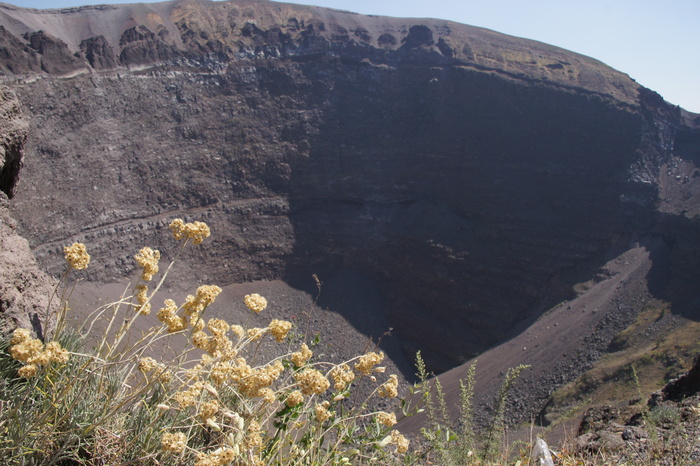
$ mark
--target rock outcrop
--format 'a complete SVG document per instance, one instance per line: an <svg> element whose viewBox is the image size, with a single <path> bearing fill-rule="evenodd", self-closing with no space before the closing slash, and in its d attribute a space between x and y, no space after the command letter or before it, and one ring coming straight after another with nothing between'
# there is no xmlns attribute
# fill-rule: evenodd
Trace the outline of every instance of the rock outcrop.
<svg viewBox="0 0 700 466"><path fill-rule="evenodd" d="M290 4L242 0L219 2L186 0L151 4L89 7L46 11L0 6L1 69L20 97L32 123L23 180L14 211L42 266L55 275L62 265L61 247L75 240L85 241L102 261L90 272L93 280L108 281L134 269L130 257L135 238L172 255L163 230L173 216L206 220L217 234L209 251L184 258L192 275L222 284L262 279L282 279L294 284L316 272L321 279L347 269L380 285L387 318L409 359L419 348L434 371L450 368L498 343L553 304L572 297L571 285L590 278L607 260L605 252L643 237L660 236L669 244L673 271L657 290L684 290L686 302L697 295L678 283L697 278L700 261L697 218L700 189L700 120L600 62L562 49L448 21L383 18ZM350 312L344 317L359 328L365 322ZM40 34L44 48L26 40Z"/></svg>
<svg viewBox="0 0 700 466"><path fill-rule="evenodd" d="M39 337L43 337L50 329L50 317L56 308L56 302L51 306L50 301L56 285L55 281L39 269L26 239L17 234L17 223L10 215L10 206L8 196L12 196L19 176L28 127L27 121L22 118L17 97L6 87L0 85L0 149L2 153L0 169L0 333L4 334L18 327L33 329Z"/></svg>

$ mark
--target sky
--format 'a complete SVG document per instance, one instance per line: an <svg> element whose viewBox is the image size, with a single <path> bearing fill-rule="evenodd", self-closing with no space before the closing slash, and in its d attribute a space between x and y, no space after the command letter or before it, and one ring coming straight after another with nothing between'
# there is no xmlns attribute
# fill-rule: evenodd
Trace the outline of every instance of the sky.
<svg viewBox="0 0 700 466"><path fill-rule="evenodd" d="M700 0L411 0L302 0L295 3L336 8L360 13L401 17L438 18L486 28L511 35L541 41L595 58L628 75L642 85L660 93L668 102L700 114ZM137 0L0 0L14 5L35 8L59 8L89 4L151 3Z"/></svg>

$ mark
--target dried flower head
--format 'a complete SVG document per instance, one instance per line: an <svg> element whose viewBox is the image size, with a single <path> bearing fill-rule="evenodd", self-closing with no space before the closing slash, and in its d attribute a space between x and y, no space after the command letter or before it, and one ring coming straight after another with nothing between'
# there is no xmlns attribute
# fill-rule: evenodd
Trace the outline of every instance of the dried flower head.
<svg viewBox="0 0 700 466"><path fill-rule="evenodd" d="M339 391L345 389L348 384L354 380L355 374L347 364L344 364L335 366L331 369L330 374L333 379L334 383L334 389Z"/></svg>
<svg viewBox="0 0 700 466"><path fill-rule="evenodd" d="M397 431L391 431L391 437L392 443L396 445L397 453L401 454L405 453L408 449L410 441Z"/></svg>
<svg viewBox="0 0 700 466"><path fill-rule="evenodd" d="M393 413L379 412L377 415L377 420L378 422L386 427L393 427L397 422L396 415Z"/></svg>
<svg viewBox="0 0 700 466"><path fill-rule="evenodd" d="M222 289L215 285L202 285L197 290L195 296L189 295L187 296L186 301L183 306L183 312L187 315L193 317L202 313L208 305L212 304L217 296L221 293Z"/></svg>
<svg viewBox="0 0 700 466"><path fill-rule="evenodd" d="M378 388L378 396L386 398L394 398L398 396L398 379L396 375L392 374L387 382L386 382Z"/></svg>
<svg viewBox="0 0 700 466"><path fill-rule="evenodd" d="M355 369L362 374L367 376L371 376L372 371L373 367L381 362L384 358L384 352L377 353L373 352L370 352L366 354L361 356L358 361L355 365Z"/></svg>
<svg viewBox="0 0 700 466"><path fill-rule="evenodd" d="M256 448L262 446L262 438L260 432L260 425L255 420L251 420L247 428L247 432L245 440L245 443L248 448Z"/></svg>
<svg viewBox="0 0 700 466"><path fill-rule="evenodd" d="M301 347L300 351L292 353L290 357L291 361L293 362L296 367L301 367L312 357L313 353L304 342Z"/></svg>
<svg viewBox="0 0 700 466"><path fill-rule="evenodd" d="M76 242L72 245L68 247L64 247L65 260L68 262L70 268L77 270L81 270L87 268L90 260L90 257L88 253L84 244Z"/></svg>
<svg viewBox="0 0 700 466"><path fill-rule="evenodd" d="M55 341L47 343L44 352L48 353L50 362L59 363L66 363L69 359L69 354L67 350L61 347L59 343Z"/></svg>
<svg viewBox="0 0 700 466"><path fill-rule="evenodd" d="M285 404L290 407L293 407L298 405L303 402L303 396L300 390L294 390L289 394L285 400Z"/></svg>
<svg viewBox="0 0 700 466"><path fill-rule="evenodd" d="M169 226L169 227L173 234L175 240L178 241L182 239L192 239L195 245L199 244L206 238L210 236L210 228L205 224L207 223L197 221L192 223L184 223L182 219L174 219Z"/></svg>
<svg viewBox="0 0 700 466"><path fill-rule="evenodd" d="M38 366L35 364L28 364L18 369L18 375L21 377L25 378L29 378L33 377L37 374L38 370Z"/></svg>
<svg viewBox="0 0 700 466"><path fill-rule="evenodd" d="M27 363L31 358L35 357L43 351L43 345L39 339L28 338L18 343L9 347L9 352L13 359Z"/></svg>
<svg viewBox="0 0 700 466"><path fill-rule="evenodd" d="M137 293L136 296L137 301L139 304L136 309L139 314L146 315L150 314L151 309L151 305L148 301L148 285L141 284L137 285L135 289Z"/></svg>
<svg viewBox="0 0 700 466"><path fill-rule="evenodd" d="M247 330L247 335L249 339L250 337L250 341L256 341L260 339L267 332L267 328L251 328Z"/></svg>
<svg viewBox="0 0 700 466"><path fill-rule="evenodd" d="M22 342L31 338L31 334L30 330L22 328L18 328L13 332L10 344L14 345Z"/></svg>
<svg viewBox="0 0 700 466"><path fill-rule="evenodd" d="M332 417L333 413L328 410L329 402L325 400L324 402L315 406L315 416L317 421L322 423Z"/></svg>
<svg viewBox="0 0 700 466"><path fill-rule="evenodd" d="M161 439L161 445L163 450L167 452L171 452L177 454L181 453L185 449L186 445L186 435L181 432L169 433L171 432L165 432Z"/></svg>
<svg viewBox="0 0 700 466"><path fill-rule="evenodd" d="M251 310L257 313L261 312L263 310L267 307L267 300L259 294L255 293L255 294L246 295L244 298L244 302L247 307Z"/></svg>
<svg viewBox="0 0 700 466"><path fill-rule="evenodd" d="M278 343L283 342L292 326L291 322L281 320L273 319L269 326L270 332L275 338Z"/></svg>
<svg viewBox="0 0 700 466"><path fill-rule="evenodd" d="M316 369L308 368L295 374L294 377L301 390L302 394L307 395L315 394L319 395L326 391L330 387L330 383L326 377Z"/></svg>
<svg viewBox="0 0 700 466"><path fill-rule="evenodd" d="M160 252L149 247L143 247L134 257L138 265L143 269L141 277L144 281L150 281L154 275L158 273L159 268L158 263L160 259Z"/></svg>
<svg viewBox="0 0 700 466"><path fill-rule="evenodd" d="M160 364L154 359L150 357L144 357L139 360L138 368L141 372L146 373L150 372L155 369L159 367Z"/></svg>
<svg viewBox="0 0 700 466"><path fill-rule="evenodd" d="M181 408L186 408L193 405L201 393L203 386L203 382L199 381L196 382L187 389L174 394L173 397L177 402Z"/></svg>
<svg viewBox="0 0 700 466"><path fill-rule="evenodd" d="M205 422L209 419L216 415L219 410L219 405L216 399L211 401L203 403L199 406L199 415L202 421Z"/></svg>
<svg viewBox="0 0 700 466"><path fill-rule="evenodd" d="M157 312L157 316L158 320L166 324L168 328L168 332L172 333L183 330L187 327L188 321L187 316L178 316L177 313L178 308L175 302L171 299L166 299L164 302L164 307Z"/></svg>
<svg viewBox="0 0 700 466"><path fill-rule="evenodd" d="M262 398L267 403L272 403L276 400L275 393L273 390L268 387L265 387L259 390L257 395Z"/></svg>

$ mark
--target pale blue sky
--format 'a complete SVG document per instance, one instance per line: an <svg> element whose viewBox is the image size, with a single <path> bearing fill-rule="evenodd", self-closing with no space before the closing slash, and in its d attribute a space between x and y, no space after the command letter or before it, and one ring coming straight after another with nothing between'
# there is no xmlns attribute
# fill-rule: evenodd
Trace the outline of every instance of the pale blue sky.
<svg viewBox="0 0 700 466"><path fill-rule="evenodd" d="M297 3L330 7L368 14L408 17L426 17L439 18L491 29L508 34L542 41L593 57L629 75L639 83L658 92L667 100L688 110L700 113L700 0L589 0L585 2L566 0L308 0ZM88 4L109 3L144 3L139 1L41 0L0 0L20 6L36 8L58 8Z"/></svg>

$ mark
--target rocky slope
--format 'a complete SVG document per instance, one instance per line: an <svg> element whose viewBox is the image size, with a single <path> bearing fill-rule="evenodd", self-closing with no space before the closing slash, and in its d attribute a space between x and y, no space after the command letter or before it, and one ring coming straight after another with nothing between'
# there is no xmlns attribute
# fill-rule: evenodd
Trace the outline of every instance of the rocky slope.
<svg viewBox="0 0 700 466"><path fill-rule="evenodd" d="M36 334L41 337L51 331L49 315L56 310L56 302L51 303L50 298L56 286L56 282L40 270L30 249L28 241L17 233L17 223L11 216L8 196L13 197L19 176L27 137L28 124L20 110L20 102L11 90L4 86L0 86L0 333L4 334L18 327L33 329Z"/></svg>
<svg viewBox="0 0 700 466"><path fill-rule="evenodd" d="M76 240L85 241L100 260L88 277L106 283L133 270L133 244L150 244L172 257L165 227L174 216L207 221L215 234L210 246L184 258L188 271L176 277L183 284L192 278L222 284L279 279L304 290L312 273L330 282L348 275L379 288L383 315L409 360L419 348L434 371L449 369L518 333L546 309L573 296L572 285L592 279L611 258L610 251L622 252L641 239L664 239L648 269L666 271L649 292L666 295L689 313L697 293L689 286L699 271L700 120L598 61L548 45L446 21L373 17L269 1L184 1L40 11L0 4L0 71L18 95L31 122L25 169L13 209L43 268L55 274L62 268L61 246ZM387 328L371 324L364 313L336 301L326 303L357 328L377 339Z"/></svg>

